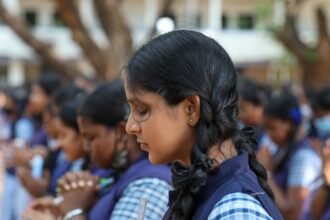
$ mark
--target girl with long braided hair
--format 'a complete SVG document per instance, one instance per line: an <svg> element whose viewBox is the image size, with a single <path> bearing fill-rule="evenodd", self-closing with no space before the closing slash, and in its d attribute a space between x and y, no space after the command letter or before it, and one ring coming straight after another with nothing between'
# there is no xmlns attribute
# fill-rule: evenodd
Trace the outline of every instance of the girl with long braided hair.
<svg viewBox="0 0 330 220"><path fill-rule="evenodd" d="M272 199L272 193L267 184L267 172L257 161L253 148L255 140L252 130L248 129L239 130L238 121L238 93L236 88L237 78L234 66L226 51L214 40L200 33L192 31L180 30L159 36L138 50L128 63L125 79L125 91L131 110L126 127L128 133L136 135L142 149L148 152L149 159L153 164L172 163L172 178L174 189L169 196L169 208L163 219L185 220L190 219L283 219L282 218Z"/></svg>

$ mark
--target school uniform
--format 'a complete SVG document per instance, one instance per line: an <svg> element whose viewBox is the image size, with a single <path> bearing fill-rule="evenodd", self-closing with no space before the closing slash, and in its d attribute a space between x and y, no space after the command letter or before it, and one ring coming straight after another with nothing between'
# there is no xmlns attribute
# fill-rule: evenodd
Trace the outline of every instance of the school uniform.
<svg viewBox="0 0 330 220"><path fill-rule="evenodd" d="M61 150L56 150L52 152L51 152L46 160L50 162L45 164L48 165L43 168L45 169L49 169L50 173L49 193L55 196L56 194L57 183L60 178L67 172L69 172L71 167L71 163L66 159L65 153Z"/></svg>
<svg viewBox="0 0 330 220"><path fill-rule="evenodd" d="M194 220L207 219L260 219L274 219L279 220L283 219L273 200L266 193L259 184L256 176L249 166L249 157L247 153L243 153L224 162L215 170L209 173L206 184L200 189L200 193L196 199L198 202L195 207L192 219ZM176 198L175 190L170 194L170 208ZM164 218L164 219L168 219L169 211Z"/></svg>
<svg viewBox="0 0 330 220"><path fill-rule="evenodd" d="M147 156L143 155L140 159L133 164L122 174L118 178L115 183L109 186L107 193L105 193L88 213L88 219L92 220L127 219L137 219L139 206L142 198L146 199L146 207L144 219L151 220L156 220L161 219L167 207L167 196L170 189L171 178L169 167L164 165L152 165L148 160Z"/></svg>
<svg viewBox="0 0 330 220"><path fill-rule="evenodd" d="M319 177L321 174L322 165L319 157L312 147L307 139L304 139L290 146L287 153L286 152L285 158L275 169L274 174L274 178L279 187L285 192L289 187L302 187L307 188L312 191L315 190L315 184L313 184Z"/></svg>
<svg viewBox="0 0 330 220"><path fill-rule="evenodd" d="M328 198L326 209L322 216L322 220L326 220L330 219L330 198Z"/></svg>

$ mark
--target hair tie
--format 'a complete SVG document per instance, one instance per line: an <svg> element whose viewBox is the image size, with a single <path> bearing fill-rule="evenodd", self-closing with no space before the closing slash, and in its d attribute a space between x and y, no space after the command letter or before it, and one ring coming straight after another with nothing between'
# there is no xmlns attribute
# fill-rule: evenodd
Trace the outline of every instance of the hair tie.
<svg viewBox="0 0 330 220"><path fill-rule="evenodd" d="M255 131L253 127L249 126L242 128L240 131L241 134L245 139L246 140L256 145L258 144L258 142L255 136Z"/></svg>
<svg viewBox="0 0 330 220"><path fill-rule="evenodd" d="M300 125L302 121L302 116L301 112L299 108L296 107L290 110L290 117L292 121L293 121L295 125Z"/></svg>

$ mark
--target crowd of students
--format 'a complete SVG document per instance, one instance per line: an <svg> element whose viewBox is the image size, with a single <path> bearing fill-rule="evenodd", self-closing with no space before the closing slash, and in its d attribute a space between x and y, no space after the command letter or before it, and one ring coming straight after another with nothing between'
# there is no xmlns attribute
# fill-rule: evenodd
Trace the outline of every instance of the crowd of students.
<svg viewBox="0 0 330 220"><path fill-rule="evenodd" d="M289 87L274 89L245 78L239 77L229 56L216 41L198 32L179 30L162 35L152 40L136 52L127 64L122 78L111 82L95 83L87 89L79 83L64 83L57 74L44 74L23 91L9 88L0 92L0 137L2 161L5 167L0 207L0 220L26 219L41 220L65 219L70 220L147 219L151 220L166 219L276 219L328 219L330 209L330 87L321 88L313 93L302 96Z"/></svg>

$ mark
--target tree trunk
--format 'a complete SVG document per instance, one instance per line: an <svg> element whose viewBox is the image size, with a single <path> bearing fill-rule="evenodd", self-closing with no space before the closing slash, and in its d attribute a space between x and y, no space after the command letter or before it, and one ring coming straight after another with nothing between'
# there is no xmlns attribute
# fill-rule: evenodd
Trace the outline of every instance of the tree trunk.
<svg viewBox="0 0 330 220"><path fill-rule="evenodd" d="M94 6L100 22L103 29L108 39L110 44L110 48L106 51L107 57L107 72L106 79L110 80L114 79L118 77L123 66L127 61L133 50L133 42L130 29L126 21L125 20L120 7L120 2L117 0L102 0L100 1L94 1Z"/></svg>
<svg viewBox="0 0 330 220"><path fill-rule="evenodd" d="M318 9L316 13L318 28L318 41L316 46L314 47L305 44L300 40L298 35L295 21L295 17L293 14L287 13L286 20L284 27L281 31L276 33L277 38L291 53L297 57L298 62L302 69L303 83L308 87L313 89L317 89L330 83L330 41L327 26L326 18L323 9Z"/></svg>
<svg viewBox="0 0 330 220"><path fill-rule="evenodd" d="M61 17L65 23L71 30L73 40L78 43L84 54L87 58L93 67L96 72L96 74L102 78L106 78L108 70L107 65L107 58L105 54L94 41L83 24L80 17L79 11L77 7L77 2L74 0L55 0L60 13ZM97 0L102 1L104 0Z"/></svg>
<svg viewBox="0 0 330 220"><path fill-rule="evenodd" d="M56 56L51 46L36 38L27 27L24 22L12 15L6 10L1 1L0 2L0 17L3 21L5 23L26 43L40 56L42 60L46 62L51 68L60 74L67 78L72 78L73 76L81 74L81 71L75 66L71 62L71 64L68 63Z"/></svg>
<svg viewBox="0 0 330 220"><path fill-rule="evenodd" d="M162 17L167 15L170 11L171 6L174 2L174 0L163 0L162 3L162 5L158 13L157 19L155 21L153 26L148 35L148 40L152 39L156 34L157 32L157 23L158 19Z"/></svg>

